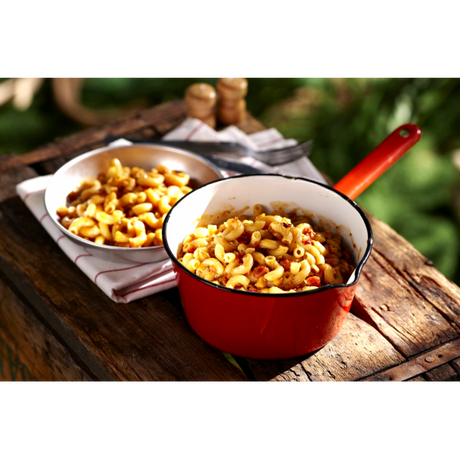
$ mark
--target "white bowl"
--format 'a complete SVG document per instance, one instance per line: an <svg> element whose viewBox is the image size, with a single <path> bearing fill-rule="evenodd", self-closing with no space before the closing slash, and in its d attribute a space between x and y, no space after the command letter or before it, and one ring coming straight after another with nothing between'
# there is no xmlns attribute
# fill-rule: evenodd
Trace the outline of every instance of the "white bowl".
<svg viewBox="0 0 460 460"><path fill-rule="evenodd" d="M191 176L189 186L194 189L223 177L219 169L207 160L189 151L182 149L151 144L133 144L133 145L118 147L114 146L97 149L79 156L62 166L51 178L44 195L44 202L47 212L56 226L67 237L84 248L93 255L107 260L115 261L145 263L156 262L167 259L168 257L163 246L155 246L143 248L126 248L98 244L80 237L70 232L60 224L56 210L61 206L65 205L68 194L75 189L82 180L90 178L96 178L99 173L107 171L112 158L118 158L123 165L131 167L137 166L148 170L160 164L164 165L172 170L185 172Z"/></svg>

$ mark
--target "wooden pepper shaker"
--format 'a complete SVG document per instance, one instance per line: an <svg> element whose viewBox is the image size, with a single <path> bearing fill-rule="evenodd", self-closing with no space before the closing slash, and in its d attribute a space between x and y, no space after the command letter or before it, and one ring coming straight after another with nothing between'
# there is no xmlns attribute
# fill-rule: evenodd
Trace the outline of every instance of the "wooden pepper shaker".
<svg viewBox="0 0 460 460"><path fill-rule="evenodd" d="M248 83L246 78L222 78L218 80L217 88L218 92L217 115L218 119L222 124L227 125L238 123L244 119L246 115L246 102L245 97L247 93Z"/></svg>
<svg viewBox="0 0 460 460"><path fill-rule="evenodd" d="M206 83L196 83L187 88L185 97L187 108L187 116L190 117L200 119L214 129L216 125L215 108L217 96L214 87Z"/></svg>

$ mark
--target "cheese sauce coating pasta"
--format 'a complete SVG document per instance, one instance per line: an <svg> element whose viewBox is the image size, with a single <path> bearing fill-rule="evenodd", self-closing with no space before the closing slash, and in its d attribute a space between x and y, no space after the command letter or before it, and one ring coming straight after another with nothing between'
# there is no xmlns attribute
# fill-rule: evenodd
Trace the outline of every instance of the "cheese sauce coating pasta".
<svg viewBox="0 0 460 460"><path fill-rule="evenodd" d="M133 248L163 245L162 232L163 222L166 214L177 201L192 190L188 185L190 178L188 174L171 170L164 165L160 165L148 171L138 167L124 167L118 159L113 158L107 171L99 173L97 179L84 181L68 195L66 205L57 209L59 223L76 235L99 244Z"/></svg>
<svg viewBox="0 0 460 460"><path fill-rule="evenodd" d="M341 236L312 225L306 216L270 215L262 213L249 219L245 217L232 217L220 225L211 225L197 228L194 233L186 236L179 250L178 259L186 268L200 277L219 285L235 289L266 293L280 293L306 291L330 284L340 284L345 282L355 269L349 249L345 248ZM260 211L260 207L253 207Z"/></svg>

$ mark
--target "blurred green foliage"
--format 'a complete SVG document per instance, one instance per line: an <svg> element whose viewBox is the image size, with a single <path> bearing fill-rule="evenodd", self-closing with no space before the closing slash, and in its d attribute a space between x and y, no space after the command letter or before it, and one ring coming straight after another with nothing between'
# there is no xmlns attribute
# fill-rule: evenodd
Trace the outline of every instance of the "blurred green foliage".
<svg viewBox="0 0 460 460"><path fill-rule="evenodd" d="M248 110L268 127L275 127L285 136L301 140L314 139L314 146L311 158L315 165L335 182L343 176L399 125L409 122L418 124L423 131L422 139L400 160L360 196L357 200L365 209L388 224L407 239L428 258L449 278L460 285L460 227L454 206L454 194L459 194L459 172L453 161L453 155L460 147L460 110L460 81L456 79L365 79L253 78L249 81L249 91L246 99ZM0 153L12 152L24 153L54 139L82 129L78 124L61 113L54 102L50 81L46 80L30 108L22 112L15 111L10 102L0 108ZM216 85L216 78L168 79L99 78L86 80L82 94L82 102L86 107L96 109L119 107L135 101L141 101L147 106L182 97L187 87L194 82L204 81Z"/></svg>

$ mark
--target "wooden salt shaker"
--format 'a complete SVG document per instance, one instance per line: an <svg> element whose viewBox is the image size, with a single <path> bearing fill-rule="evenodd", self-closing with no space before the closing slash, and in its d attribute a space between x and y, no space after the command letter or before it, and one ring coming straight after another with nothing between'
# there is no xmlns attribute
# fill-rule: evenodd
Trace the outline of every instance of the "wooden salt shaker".
<svg viewBox="0 0 460 460"><path fill-rule="evenodd" d="M215 109L216 101L216 92L213 86L205 83L196 83L187 88L185 96L185 99L187 107L187 116L190 117L200 119L214 129L216 125Z"/></svg>
<svg viewBox="0 0 460 460"><path fill-rule="evenodd" d="M247 93L248 83L246 78L222 78L218 80L217 88L218 92L217 115L220 122L225 125L235 124L243 120L246 115L246 102L245 97Z"/></svg>

